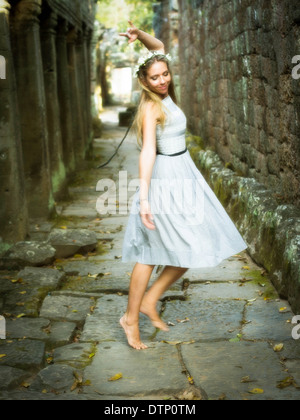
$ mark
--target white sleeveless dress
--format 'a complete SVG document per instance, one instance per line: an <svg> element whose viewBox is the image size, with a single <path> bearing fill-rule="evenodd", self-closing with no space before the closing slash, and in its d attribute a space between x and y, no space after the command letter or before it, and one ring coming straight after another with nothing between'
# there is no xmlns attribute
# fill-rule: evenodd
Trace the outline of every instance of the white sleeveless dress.
<svg viewBox="0 0 300 420"><path fill-rule="evenodd" d="M246 249L246 244L222 205L199 171L186 148L186 118L184 114L169 96L162 101L164 106L167 117L164 129L158 124L156 134L157 156L153 168L148 198L156 229L151 231L142 224L140 215L139 186L133 197L129 218L123 242L122 257L122 262L136 262L152 265L166 265L190 268L215 267L225 259Z"/></svg>

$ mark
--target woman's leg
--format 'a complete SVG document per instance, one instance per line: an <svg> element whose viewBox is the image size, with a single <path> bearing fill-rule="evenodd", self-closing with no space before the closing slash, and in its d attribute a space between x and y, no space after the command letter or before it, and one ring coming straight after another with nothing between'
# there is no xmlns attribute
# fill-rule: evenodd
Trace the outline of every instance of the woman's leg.
<svg viewBox="0 0 300 420"><path fill-rule="evenodd" d="M168 327L160 318L156 308L158 300L169 287L178 280L189 268L166 266L156 281L151 287L147 293L142 301L140 311L146 315L151 319L153 325L157 328L159 328L165 331L168 331Z"/></svg>
<svg viewBox="0 0 300 420"><path fill-rule="evenodd" d="M148 265L136 263L132 272L129 293L127 310L125 314L120 321L121 326L123 327L128 339L128 344L132 347L136 349L144 349L148 347L141 342L140 338L139 327L139 316L141 304L151 276L153 270L156 265Z"/></svg>

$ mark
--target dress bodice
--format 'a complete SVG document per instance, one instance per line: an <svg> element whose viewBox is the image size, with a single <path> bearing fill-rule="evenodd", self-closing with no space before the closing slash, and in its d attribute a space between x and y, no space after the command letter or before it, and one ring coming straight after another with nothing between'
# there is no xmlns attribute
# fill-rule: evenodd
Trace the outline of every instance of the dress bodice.
<svg viewBox="0 0 300 420"><path fill-rule="evenodd" d="M166 110L165 109L166 117L166 123L163 129L161 125L157 125L156 134L156 144L157 152L168 155L178 153L182 151L186 148L186 137L185 139L187 120L185 115L179 107L175 104L170 96L162 100L163 106Z"/></svg>

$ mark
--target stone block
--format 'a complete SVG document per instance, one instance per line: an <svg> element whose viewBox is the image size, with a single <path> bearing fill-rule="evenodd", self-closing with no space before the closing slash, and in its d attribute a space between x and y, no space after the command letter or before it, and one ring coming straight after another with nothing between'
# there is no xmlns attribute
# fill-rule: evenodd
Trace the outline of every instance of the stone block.
<svg viewBox="0 0 300 420"><path fill-rule="evenodd" d="M95 232L84 229L54 229L50 234L48 240L49 244L56 250L56 258L67 258L76 254L84 254L91 251L94 251L97 245L97 238Z"/></svg>
<svg viewBox="0 0 300 420"><path fill-rule="evenodd" d="M181 347L182 355L188 369L196 384L198 384L206 391L209 399L219 399L220 397L230 400L259 400L278 399L293 400L299 398L299 390L293 387L282 389L277 388L278 383L286 378L289 374L283 371L280 359L269 344L264 342L238 342L234 343L221 341L213 343L197 343ZM262 390L260 394L250 393L254 389L258 389Z"/></svg>
<svg viewBox="0 0 300 420"><path fill-rule="evenodd" d="M78 322L84 321L87 316L90 312L90 307L92 306L92 302L90 298L76 297L61 295L57 296L47 296L43 303L40 313L40 316L49 319L58 321L63 320Z"/></svg>
<svg viewBox="0 0 300 420"><path fill-rule="evenodd" d="M8 390L17 386L25 380L30 374L27 372L23 370L8 366L1 366L0 369L0 379L1 377L0 386L0 390Z"/></svg>
<svg viewBox="0 0 300 420"><path fill-rule="evenodd" d="M126 343L102 343L97 346L97 351L92 363L84 372L84 380L91 380L91 386L85 392L92 392L92 391L106 395L126 395L126 398L130 396L141 396L165 394L170 393L176 393L185 389L188 383L186 377L182 372L182 367L179 360L176 347L167 344L159 343L155 343L151 347L144 351L137 351L131 348ZM109 379L119 373L123 373L123 379L116 381L109 381Z"/></svg>
<svg viewBox="0 0 300 420"><path fill-rule="evenodd" d="M30 388L31 391L43 389L49 392L57 391L58 392L66 391L70 391L71 388L75 380L74 373L74 368L67 365L58 364L56 365L51 365L40 371L35 380L31 385Z"/></svg>
<svg viewBox="0 0 300 420"><path fill-rule="evenodd" d="M28 370L33 370L41 368L44 362L44 355L45 345L42 341L25 339L23 340L10 342L0 343L0 353L6 355L0 359L0 367L5 366L9 366L21 369Z"/></svg>
<svg viewBox="0 0 300 420"><path fill-rule="evenodd" d="M31 286L46 288L50 291L50 290L54 290L59 287L60 284L65 275L65 273L59 271L54 269L34 267L27 267L18 273L17 278L30 285Z"/></svg>
<svg viewBox="0 0 300 420"><path fill-rule="evenodd" d="M82 369L86 367L91 364L93 356L90 355L95 355L95 349L93 344L89 343L73 343L68 345L55 349L53 355L53 359L55 364L66 365L78 369Z"/></svg>
<svg viewBox="0 0 300 420"><path fill-rule="evenodd" d="M44 266L52 264L55 259L55 249L49 244L45 242L26 241L24 242L19 242L11 247L0 260L0 268L16 269L21 268L28 266L32 267L37 267Z"/></svg>
<svg viewBox="0 0 300 420"><path fill-rule="evenodd" d="M207 300L200 299L198 294L191 294L187 301L175 301L167 302L165 311L163 313L162 317L165 322L172 322L176 326L170 327L170 332L163 332L159 331L155 338L170 341L185 342L203 340L212 340L229 339L234 338L239 331L242 319L245 302L241 301L220 300L215 298ZM189 322L178 322L177 319L184 320L188 318Z"/></svg>

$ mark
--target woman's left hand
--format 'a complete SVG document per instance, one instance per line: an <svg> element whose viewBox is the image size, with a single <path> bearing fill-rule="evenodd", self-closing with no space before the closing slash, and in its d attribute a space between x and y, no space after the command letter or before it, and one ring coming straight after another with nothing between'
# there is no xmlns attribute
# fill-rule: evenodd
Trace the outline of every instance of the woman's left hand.
<svg viewBox="0 0 300 420"><path fill-rule="evenodd" d="M128 21L131 27L132 28L128 28L126 33L119 33L120 36L128 37L129 41L128 43L130 44L134 42L138 39L139 31L139 29L135 27L133 23L130 21Z"/></svg>

